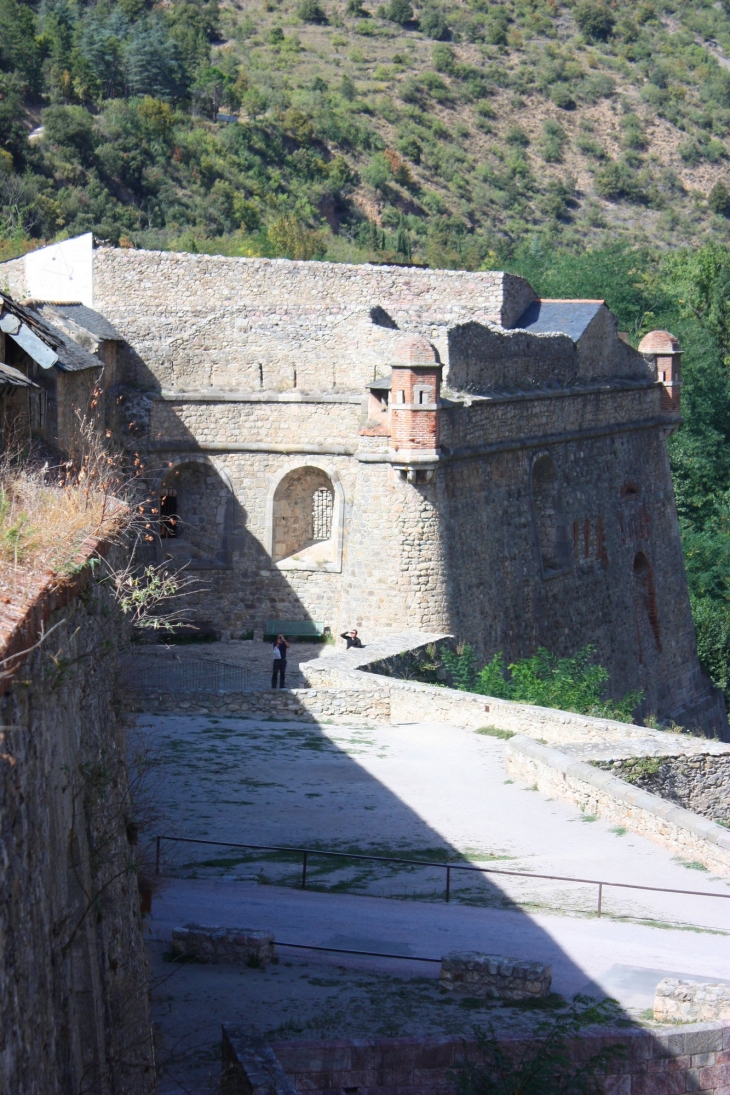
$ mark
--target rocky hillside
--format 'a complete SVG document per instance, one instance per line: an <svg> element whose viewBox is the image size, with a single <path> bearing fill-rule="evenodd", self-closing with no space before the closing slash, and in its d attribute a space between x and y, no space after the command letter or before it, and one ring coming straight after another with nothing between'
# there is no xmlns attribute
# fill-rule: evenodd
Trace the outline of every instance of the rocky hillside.
<svg viewBox="0 0 730 1095"><path fill-rule="evenodd" d="M730 7L704 0L656 2L524 0L452 2L391 0L377 8L363 0L178 0L149 6L142 0L98 0L97 5L48 0L39 5L0 0L0 258L34 245L31 241L91 230L100 238L124 244L298 257L411 262L459 266L499 265L525 245L576 249L618 238L659 248L727 237L730 209L727 179L730 127Z"/></svg>

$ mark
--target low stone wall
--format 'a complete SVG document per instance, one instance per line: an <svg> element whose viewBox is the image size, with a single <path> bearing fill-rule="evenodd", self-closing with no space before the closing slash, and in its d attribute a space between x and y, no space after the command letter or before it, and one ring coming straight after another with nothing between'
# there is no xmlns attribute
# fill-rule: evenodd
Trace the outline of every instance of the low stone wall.
<svg viewBox="0 0 730 1095"><path fill-rule="evenodd" d="M534 786L543 793L572 803L588 814L596 814L667 847L684 858L699 861L711 870L730 878L730 832L713 822L637 787L632 786L616 776L526 737L519 737L508 742L506 748L506 769L510 775Z"/></svg>
<svg viewBox="0 0 730 1095"><path fill-rule="evenodd" d="M195 923L189 923L172 931L172 950L175 956L193 958L198 962L211 964L226 963L243 963L253 966L265 966L274 958L274 935L269 932L249 929L214 926L207 926Z"/></svg>
<svg viewBox="0 0 730 1095"><path fill-rule="evenodd" d="M654 1017L658 1022L691 1023L717 1020L722 1021L730 1021L730 985L695 982L670 978L665 978L658 985L655 992Z"/></svg>
<svg viewBox="0 0 730 1095"><path fill-rule="evenodd" d="M345 690L338 688L273 690L258 692L201 692L181 693L152 691L140 692L134 698L135 710L156 713L173 713L181 715L207 715L212 714L234 717L259 715L284 719L313 719L330 718L351 720L390 721L390 706L389 697L372 690L362 689Z"/></svg>
<svg viewBox="0 0 730 1095"><path fill-rule="evenodd" d="M442 957L439 984L443 990L473 997L502 999L516 1001L541 999L548 996L551 987L552 967L543 963L527 961L509 957L471 952L452 952Z"/></svg>
<svg viewBox="0 0 730 1095"><path fill-rule="evenodd" d="M303 1095L329 1095L339 1091L357 1091L359 1095L441 1095L453 1087L453 1071L467 1061L478 1063L482 1055L477 1043L450 1038L403 1038L368 1041L337 1040L313 1042L277 1042L271 1046L294 1088ZM649 1031L641 1028L597 1031L585 1034L568 1045L571 1058L581 1062L610 1045L625 1046L625 1058L612 1062L605 1090L625 1095L663 1095L692 1091L710 1095L726 1095L730 1081L730 1025L719 1023L696 1024L679 1029ZM527 1039L499 1038L500 1048L517 1059L528 1048Z"/></svg>
<svg viewBox="0 0 730 1095"><path fill-rule="evenodd" d="M591 762L597 767L610 772L631 784L718 822L730 822L730 753L718 755L703 754L660 757L637 757Z"/></svg>
<svg viewBox="0 0 730 1095"><path fill-rule="evenodd" d="M223 1095L297 1095L270 1045L266 1043L259 1031L224 1025L222 1032L222 1060L220 1090Z"/></svg>
<svg viewBox="0 0 730 1095"><path fill-rule="evenodd" d="M302 663L300 670L315 688L368 689L389 701L391 721L436 721L476 728L488 725L520 735L528 735L551 744L602 743L609 741L644 740L653 732L637 725L502 700L449 688L362 671L360 667L347 667L347 655L335 655L314 662ZM704 739L695 739L703 749L710 743Z"/></svg>

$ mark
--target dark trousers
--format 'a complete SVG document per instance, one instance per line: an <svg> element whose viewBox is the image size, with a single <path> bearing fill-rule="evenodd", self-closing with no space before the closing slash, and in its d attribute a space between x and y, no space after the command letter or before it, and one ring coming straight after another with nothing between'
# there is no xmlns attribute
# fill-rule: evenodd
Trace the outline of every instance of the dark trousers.
<svg viewBox="0 0 730 1095"><path fill-rule="evenodd" d="M286 659L280 659L273 662L273 669L271 683L271 688L277 688L277 676L279 679L279 688L285 688Z"/></svg>

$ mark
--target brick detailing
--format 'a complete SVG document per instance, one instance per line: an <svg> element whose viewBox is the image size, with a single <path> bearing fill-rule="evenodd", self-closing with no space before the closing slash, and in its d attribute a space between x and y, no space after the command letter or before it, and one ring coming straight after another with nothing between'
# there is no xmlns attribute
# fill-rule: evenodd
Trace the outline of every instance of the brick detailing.
<svg viewBox="0 0 730 1095"><path fill-rule="evenodd" d="M655 368L658 381L662 384L662 409L667 412L678 412L680 408L681 380L681 350L678 340L670 332L655 329L645 336L640 343L638 349Z"/></svg>
<svg viewBox="0 0 730 1095"><path fill-rule="evenodd" d="M434 349L426 339L412 336L396 344L392 366L391 409L391 448L396 461L407 462L427 456L435 456L439 447L439 407L441 376L441 368Z"/></svg>

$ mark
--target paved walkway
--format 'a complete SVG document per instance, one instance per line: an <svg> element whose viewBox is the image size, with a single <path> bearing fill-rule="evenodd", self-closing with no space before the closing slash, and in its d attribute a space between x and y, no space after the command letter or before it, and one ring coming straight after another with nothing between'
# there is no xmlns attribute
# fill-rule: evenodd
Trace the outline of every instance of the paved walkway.
<svg viewBox="0 0 730 1095"><path fill-rule="evenodd" d="M504 770L504 743L474 731L436 724L353 726L167 715L140 718L140 729L160 761L154 795L161 828L175 835L273 845L320 847L474 863L493 870L511 870L730 894L730 886L690 862L685 864L656 844L509 780ZM592 914L596 907L597 887L452 871L453 900L496 906L517 900L525 909ZM445 881L443 868L410 869L313 858L308 868L311 885L351 892L441 900ZM163 848L167 871L178 874L296 883L301 867L297 859L261 854L254 856L187 845L169 845ZM730 901L606 888L603 898L604 913L730 931Z"/></svg>
<svg viewBox="0 0 730 1095"><path fill-rule="evenodd" d="M652 1006L655 986L663 976L677 975L730 982L730 950L727 939L705 932L689 932L610 920L564 917L465 906L389 901L370 897L313 893L246 883L169 880L155 900L150 937L163 942L170 940L172 928L189 921L253 927L273 931L278 941L437 959L451 950L470 950L527 957L553 964L553 990L570 999L577 992L616 998L623 1007L636 1014ZM438 978L438 964L302 951L280 947L280 957L305 959L311 964L345 966L354 970Z"/></svg>
<svg viewBox="0 0 730 1095"><path fill-rule="evenodd" d="M568 997L579 991L612 995L634 1016L650 1008L656 983L667 973L730 981L730 900L619 890L604 890L604 918L595 918L596 887L560 882L452 872L452 903L443 903L444 868L408 868L310 858L308 879L315 892L297 890L302 864L294 857L173 843L163 846L163 869L173 875L154 898L150 948L158 980L154 1008L169 1066L159 1094L215 1090L220 1022L255 1022L282 1037L360 1036L425 1031L457 1032L480 1016L446 1004L436 985L438 964L280 949L281 964L264 973L234 967L170 966L161 960L174 926L188 921L271 929L279 941L438 958L451 949L474 949L548 960L554 967L554 990ZM180 836L385 853L481 866L730 894L728 883L677 859L665 849L506 778L502 741L470 730L433 723L361 726L279 721L145 715L137 730L157 760L148 794L159 814L158 829Z"/></svg>

